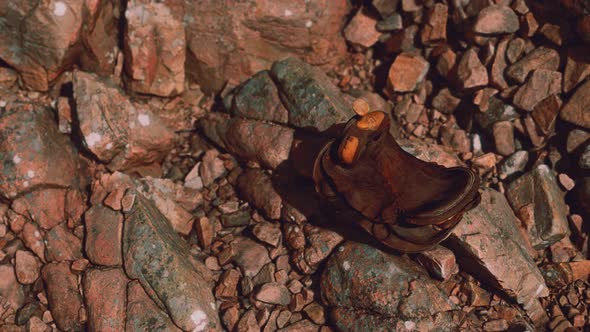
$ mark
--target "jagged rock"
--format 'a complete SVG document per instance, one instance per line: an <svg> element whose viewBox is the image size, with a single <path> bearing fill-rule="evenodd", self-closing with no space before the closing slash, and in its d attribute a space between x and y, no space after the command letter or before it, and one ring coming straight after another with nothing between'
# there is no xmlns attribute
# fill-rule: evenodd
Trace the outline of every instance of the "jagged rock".
<svg viewBox="0 0 590 332"><path fill-rule="evenodd" d="M406 257L388 254L368 245L354 242L346 242L338 248L328 261L321 278L322 297L331 308L330 315L332 321L338 329L350 331L403 330L433 331L437 329L451 330L460 324L459 313L454 311L455 307L424 271L417 264Z"/></svg>
<svg viewBox="0 0 590 332"><path fill-rule="evenodd" d="M153 204L136 191L128 194L126 199L131 201L129 209L125 213L125 220L123 246L123 252L125 272L130 278L138 279L152 299L162 308L166 310L175 324L183 329L192 331L219 330L221 326L217 312L207 271L203 264L191 258L188 246L174 231L169 223Z"/></svg>
<svg viewBox="0 0 590 332"><path fill-rule="evenodd" d="M53 115L49 109L34 104L14 104L0 116L0 157L4 162L0 164L0 173L3 174L4 180L0 182L0 194L6 198L13 199L23 193L32 191L41 186L63 188L80 188L83 184L83 173L75 148L67 137L59 132Z"/></svg>
<svg viewBox="0 0 590 332"><path fill-rule="evenodd" d="M542 326L547 320L544 310L539 301L539 297L549 296L549 290L546 285L541 274L532 258L528 253L524 244L525 240L518 228L519 223L503 194L491 189L483 189L481 203L475 208L465 213L461 222L454 230L448 241L449 245L457 257L461 270L471 273L484 283L501 291L510 298L521 304L529 316L538 326Z"/></svg>
<svg viewBox="0 0 590 332"><path fill-rule="evenodd" d="M565 203L563 192L560 190L555 177L547 165L539 165L530 172L518 178L509 185L507 192L508 199L514 211L524 224L532 244L535 249L543 249L563 238L568 233L567 209Z"/></svg>
<svg viewBox="0 0 590 332"><path fill-rule="evenodd" d="M75 72L73 82L77 114L79 121L79 129L83 137L86 148L113 170L124 170L159 162L168 151L175 141L174 133L151 110L144 106L135 105L115 86L109 81L100 79L92 74L81 72Z"/></svg>

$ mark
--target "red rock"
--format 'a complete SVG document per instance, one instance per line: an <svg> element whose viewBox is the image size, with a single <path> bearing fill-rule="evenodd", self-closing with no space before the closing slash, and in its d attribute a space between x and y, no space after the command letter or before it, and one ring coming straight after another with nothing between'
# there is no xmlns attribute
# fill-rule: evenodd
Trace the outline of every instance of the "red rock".
<svg viewBox="0 0 590 332"><path fill-rule="evenodd" d="M209 248L213 240L215 234L214 227L213 223L206 217L201 217L195 221L194 225L197 235L198 240L201 248L205 249Z"/></svg>
<svg viewBox="0 0 590 332"><path fill-rule="evenodd" d="M76 260L72 263L71 267L71 271L80 273L85 271L89 263L89 262L87 259L83 258Z"/></svg>
<svg viewBox="0 0 590 332"><path fill-rule="evenodd" d="M108 330L119 331L125 330L125 323L126 317L125 313L126 305L126 293L128 280L122 269L109 269L105 270L91 269L85 272L83 281L84 293L88 318L88 329L91 331L104 331Z"/></svg>
<svg viewBox="0 0 590 332"><path fill-rule="evenodd" d="M132 281L128 283L127 292L127 304L125 330L134 332L147 331L158 328L164 331L180 332L181 330L173 324L168 315L157 306L146 293L138 281Z"/></svg>
<svg viewBox="0 0 590 332"><path fill-rule="evenodd" d="M569 132L567 139L566 146L566 152L571 153L580 148L584 149L582 145L590 139L590 132L580 129L574 129Z"/></svg>
<svg viewBox="0 0 590 332"><path fill-rule="evenodd" d="M18 283L15 268L11 265L0 265L0 296L3 301L0 306L0 314L4 314L3 310L7 307L11 308L14 313L25 304L25 288Z"/></svg>
<svg viewBox="0 0 590 332"><path fill-rule="evenodd" d="M199 171L203 184L206 187L210 185L217 179L223 176L227 173L227 170L225 169L223 161L219 157L219 151L213 149L206 151L203 157Z"/></svg>
<svg viewBox="0 0 590 332"><path fill-rule="evenodd" d="M590 58L587 45L580 47L576 47L568 49L567 60L563 76L563 92L569 92L590 75Z"/></svg>
<svg viewBox="0 0 590 332"><path fill-rule="evenodd" d="M512 64L518 61L524 53L525 49L525 40L521 38L513 38L515 39L511 39L506 50L506 57L508 61Z"/></svg>
<svg viewBox="0 0 590 332"><path fill-rule="evenodd" d="M559 46L562 46L564 37L563 33L564 34L559 25L547 23L545 23L538 31L538 32L550 41Z"/></svg>
<svg viewBox="0 0 590 332"><path fill-rule="evenodd" d="M537 125L543 134L547 135L554 131L555 121L557 117L562 106L562 102L560 98L556 95L551 95L540 102L535 106L531 115Z"/></svg>
<svg viewBox="0 0 590 332"><path fill-rule="evenodd" d="M50 229L71 218L67 214L70 205L78 204L79 202L72 201L72 199L68 199L69 191L64 189L41 189L35 191L30 194L22 196L17 199L13 202L13 209L20 214L25 215L29 215L31 219L44 229ZM77 216L70 216L75 219ZM84 208L82 202L82 209Z"/></svg>
<svg viewBox="0 0 590 332"><path fill-rule="evenodd" d="M545 98L558 93L561 91L561 73L548 70L540 69L532 72L529 78L525 84L521 86L514 96L513 101L514 105L527 111L532 111L537 104Z"/></svg>
<svg viewBox="0 0 590 332"><path fill-rule="evenodd" d="M414 24L407 27L400 31L393 33L391 37L385 41L385 46L386 52L392 53L409 52L414 52L416 49L415 41L417 33L419 32L419 27Z"/></svg>
<svg viewBox="0 0 590 332"><path fill-rule="evenodd" d="M260 328L257 321L255 312L252 308L243 314L234 330L237 332L256 332L260 331Z"/></svg>
<svg viewBox="0 0 590 332"><path fill-rule="evenodd" d="M114 66L114 56L111 52L117 52L117 33L118 27L114 17L119 8L114 8L110 2L84 2L68 0L54 2L48 2L35 6L25 3L15 3L8 9L8 19L3 23L5 32L0 40L0 58L18 71L25 87L32 90L47 91L50 83L63 71L71 66L81 52L82 65L104 73L110 73Z"/></svg>
<svg viewBox="0 0 590 332"><path fill-rule="evenodd" d="M238 270L232 269L228 269L222 274L216 287L214 293L216 298L221 300L230 301L234 301L238 299L238 284L240 280L240 274Z"/></svg>
<svg viewBox="0 0 590 332"><path fill-rule="evenodd" d="M211 114L200 119L198 123L198 127L203 130L206 136L225 149L244 160L256 162L265 167L274 169L289 158L290 151L294 133L293 129L282 126L250 120L234 118L229 118L220 114Z"/></svg>
<svg viewBox="0 0 590 332"><path fill-rule="evenodd" d="M496 52L493 59L492 66L490 72L490 84L499 89L507 89L508 85L505 80L504 75L504 71L507 66L506 59L506 51L510 40L508 36L501 39L496 48Z"/></svg>
<svg viewBox="0 0 590 332"><path fill-rule="evenodd" d="M515 152L514 137L513 124L509 121L498 121L493 126L493 134L496 148L496 152L501 155L506 156L510 155Z"/></svg>
<svg viewBox="0 0 590 332"><path fill-rule="evenodd" d="M149 165L160 161L173 144L175 139L174 133L146 106L134 105L115 87L110 82L101 80L94 75L82 72L75 72L73 80L77 114L79 121L79 127L86 146L98 159L106 163L111 170L125 170L141 166Z"/></svg>
<svg viewBox="0 0 590 332"><path fill-rule="evenodd" d="M259 240L275 247L278 247L281 242L282 238L282 233L278 225L266 222L262 222L256 224L252 230L253 235Z"/></svg>
<svg viewBox="0 0 590 332"><path fill-rule="evenodd" d="M72 111L69 103L69 99L66 97L58 97L57 102L58 123L59 131L65 134L71 134Z"/></svg>
<svg viewBox="0 0 590 332"><path fill-rule="evenodd" d="M209 282L211 277L205 266L191 255L187 244L179 237L170 224L153 203L137 192L131 190L128 194L130 202L129 209L125 211L125 221L123 241L123 258L126 275L132 279L138 279L152 299L157 302L160 307L165 308L174 323L185 330L193 330L220 329L220 324Z"/></svg>
<svg viewBox="0 0 590 332"><path fill-rule="evenodd" d="M387 84L389 89L396 92L407 92L414 91L424 79L429 69L429 63L419 55L408 53L403 53L397 56L390 68L389 71Z"/></svg>
<svg viewBox="0 0 590 332"><path fill-rule="evenodd" d="M530 72L535 70L544 69L552 71L556 71L558 68L560 60L559 54L553 49L541 46L535 49L517 62L508 67L505 73L507 77L519 83L524 83Z"/></svg>
<svg viewBox="0 0 590 332"><path fill-rule="evenodd" d="M290 56L298 56L312 65L331 65L343 58L346 51L345 41L341 34L341 29L350 11L349 1L343 0L320 2L279 4L265 0L257 0L251 3L238 3L228 6L215 0L209 0L201 2L188 2L186 6L186 19L187 57L187 74L199 84L205 92L218 92L228 79L235 84L243 81L248 77L261 70L268 69L273 61Z"/></svg>
<svg viewBox="0 0 590 332"><path fill-rule="evenodd" d="M79 312L83 306L82 301L78 287L77 276L70 272L68 261L67 262L51 263L45 265L42 270L42 276L45 283L49 303L49 307L56 324L59 329L67 331L80 331L82 328L79 318Z"/></svg>
<svg viewBox="0 0 590 332"><path fill-rule="evenodd" d="M45 245L43 237L37 225L30 222L27 222L24 226L21 234L23 241L27 247L32 251L43 261L45 261Z"/></svg>
<svg viewBox="0 0 590 332"><path fill-rule="evenodd" d="M7 88L11 88L14 84L18 78L18 77L17 73L13 70L9 68L4 67L0 67L0 86Z"/></svg>
<svg viewBox="0 0 590 332"><path fill-rule="evenodd" d="M264 246L246 237L239 236L230 244L236 254L234 258L235 263L240 267L244 276L249 277L253 277L257 274L263 266L270 262L270 258L266 249Z"/></svg>
<svg viewBox="0 0 590 332"><path fill-rule="evenodd" d="M449 242L462 268L474 269L474 276L484 283L501 289L523 306L529 316L540 326L546 322L546 313L537 298L547 296L549 291L535 263L522 244L525 240L517 227L519 223L505 198L501 193L489 189L483 191L481 203L474 209L464 214L463 221L454 229Z"/></svg>
<svg viewBox="0 0 590 332"><path fill-rule="evenodd" d="M447 280L455 274L459 272L459 269L453 252L446 248L439 245L433 248L418 254L416 258L419 263L424 266L433 277L444 280Z"/></svg>
<svg viewBox="0 0 590 332"><path fill-rule="evenodd" d="M464 89L474 88L476 87L488 85L488 76L486 68L482 64L478 57L476 50L472 48L467 50L459 62L457 68L457 77L459 85Z"/></svg>
<svg viewBox="0 0 590 332"><path fill-rule="evenodd" d="M51 328L37 316L32 316L27 323L26 326L28 332L47 332L51 331Z"/></svg>
<svg viewBox="0 0 590 332"><path fill-rule="evenodd" d="M315 324L322 325L326 322L324 310L324 308L316 302L312 302L311 304L307 305L304 309L304 311L311 321L313 321Z"/></svg>
<svg viewBox="0 0 590 332"><path fill-rule="evenodd" d="M439 57L436 67L438 73L442 76L448 78L450 73L452 72L455 66L456 60L456 55L451 48L447 48Z"/></svg>
<svg viewBox="0 0 590 332"><path fill-rule="evenodd" d="M343 241L343 236L333 231L313 226L309 224L305 224L303 228L305 247L300 251L295 251L291 253L292 260L300 271L306 274L310 274L314 273L321 263L327 259L336 247Z"/></svg>
<svg viewBox="0 0 590 332"><path fill-rule="evenodd" d="M113 266L118 266L122 265L121 248L123 229L123 215L120 213L104 206L97 205L90 208L85 214L86 235L85 240L85 251L88 258L94 265Z"/></svg>
<svg viewBox="0 0 590 332"><path fill-rule="evenodd" d="M197 163L186 176L184 180L184 186L188 188L200 191L203 187L203 181L199 174L200 170L200 163Z"/></svg>
<svg viewBox="0 0 590 332"><path fill-rule="evenodd" d="M171 224L174 230L184 235L188 235L193 227L194 220L194 216L186 210L193 210L202 203L202 198L200 194L184 187L180 183L175 183L169 179L164 179L147 177L138 181L141 184L137 186L139 192L152 201L160 211L167 219Z"/></svg>
<svg viewBox="0 0 590 332"><path fill-rule="evenodd" d="M71 261L82 258L82 244L80 239L73 234L62 224L51 229L46 236L46 257L47 261L52 262Z"/></svg>
<svg viewBox="0 0 590 332"><path fill-rule="evenodd" d="M126 28L124 41L126 82L129 89L135 92L146 94L152 94L165 97L181 94L184 90L186 47L186 43L183 22L183 13L175 15L166 3L143 3L139 1L131 1L127 4L125 13L126 23Z"/></svg>
<svg viewBox="0 0 590 332"><path fill-rule="evenodd" d="M422 30L421 35L421 40L424 45L432 45L438 43L445 42L447 38L446 28L447 24L448 14L448 6L440 3L436 3L433 7L428 10L427 16L426 23Z"/></svg>
<svg viewBox="0 0 590 332"><path fill-rule="evenodd" d="M486 331L504 331L508 330L509 326L508 322L504 319L500 319L496 320L491 320L484 323L483 330Z"/></svg>
<svg viewBox="0 0 590 332"><path fill-rule="evenodd" d="M531 37L536 33L539 26L539 24L536 19L533 13L529 12L522 16L521 21L521 30L523 35L530 38Z"/></svg>
<svg viewBox="0 0 590 332"><path fill-rule="evenodd" d="M417 0L403 0L401 1L402 5L402 10L405 12L414 12L418 11L422 9L422 5L421 1Z"/></svg>
<svg viewBox="0 0 590 332"><path fill-rule="evenodd" d="M587 81L575 90L574 93L561 110L560 115L561 119L585 128L590 128L590 112L587 111L590 106L590 81Z"/></svg>
<svg viewBox="0 0 590 332"><path fill-rule="evenodd" d="M361 8L353 17L344 30L344 38L353 44L368 48L374 45L379 40L380 32L376 30L375 26L377 22L376 19L368 15L365 10Z"/></svg>
<svg viewBox="0 0 590 332"><path fill-rule="evenodd" d="M70 140L59 132L52 112L48 109L40 106L29 104L15 104L0 116L0 150L9 151L4 163L0 164L0 171L5 177L5 181L0 182L0 194L7 198L14 198L20 193L32 191L40 186L58 188L68 188L77 186L83 173L80 169L78 156Z"/></svg>
<svg viewBox="0 0 590 332"><path fill-rule="evenodd" d="M263 284L259 291L256 293L255 298L260 301L267 303L280 305L285 306L289 304L291 300L291 296L289 291L284 285L277 283L267 283Z"/></svg>
<svg viewBox="0 0 590 332"><path fill-rule="evenodd" d="M28 251L18 250L15 256L15 270L17 278L20 283L25 285L34 283L38 279L39 275L39 265L33 254Z"/></svg>
<svg viewBox="0 0 590 332"><path fill-rule="evenodd" d="M510 7L501 5L491 5L480 11L476 19L474 27L474 32L482 34L490 34L513 33L519 30L519 24L518 17Z"/></svg>
<svg viewBox="0 0 590 332"><path fill-rule="evenodd" d="M454 96L448 88L442 88L439 92L432 100L432 106L436 109L446 114L450 114L454 112L461 102L461 99Z"/></svg>
<svg viewBox="0 0 590 332"><path fill-rule="evenodd" d="M238 179L237 183L240 194L243 195L244 199L257 208L263 211L266 216L271 219L279 219L281 215L282 199L276 191L269 175L259 169L247 169Z"/></svg>

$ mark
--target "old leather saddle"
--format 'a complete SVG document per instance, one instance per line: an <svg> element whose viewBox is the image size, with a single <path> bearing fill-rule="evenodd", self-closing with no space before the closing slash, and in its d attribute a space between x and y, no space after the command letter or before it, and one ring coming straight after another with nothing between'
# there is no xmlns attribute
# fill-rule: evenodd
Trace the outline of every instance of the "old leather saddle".
<svg viewBox="0 0 590 332"><path fill-rule="evenodd" d="M403 252L416 252L428 249L447 238L452 230L461 220L463 213L474 207L480 200L479 188L480 180L478 175L468 168L462 167L447 168L436 164L419 160L402 149L389 132L390 120L386 113L364 111L356 109L357 115L346 124L340 139L329 141L320 151L315 160L313 168L313 178L317 191L338 209L346 210L347 218L351 218L369 233L385 245Z"/></svg>

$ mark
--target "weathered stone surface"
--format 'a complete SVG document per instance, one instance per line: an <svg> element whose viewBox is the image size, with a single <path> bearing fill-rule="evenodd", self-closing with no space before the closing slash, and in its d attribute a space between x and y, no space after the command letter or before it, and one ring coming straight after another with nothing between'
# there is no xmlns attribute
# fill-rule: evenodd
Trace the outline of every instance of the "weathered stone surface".
<svg viewBox="0 0 590 332"><path fill-rule="evenodd" d="M251 120L236 118L230 118L225 115L212 113L207 116L200 119L197 126L203 131L206 136L221 147L233 154L245 160L259 163L261 166L274 169L289 158L289 154L293 140L294 130L288 127Z"/></svg>
<svg viewBox="0 0 590 332"><path fill-rule="evenodd" d="M88 210L85 214L86 235L85 240L85 251L88 258L93 264L107 266L120 266L122 263L121 250L121 246L123 235L123 215L119 212L101 205L95 205Z"/></svg>
<svg viewBox="0 0 590 332"><path fill-rule="evenodd" d="M82 258L82 244L80 239L70 232L64 224L62 224L55 227L48 232L46 236L46 257L47 261L52 262L71 261Z"/></svg>
<svg viewBox="0 0 590 332"><path fill-rule="evenodd" d="M421 40L424 45L432 45L437 43L441 43L446 41L447 37L446 29L448 16L448 6L444 4L440 3L436 3L433 7L428 10L426 24L422 30Z"/></svg>
<svg viewBox="0 0 590 332"><path fill-rule="evenodd" d="M277 248L281 242L282 238L282 233L280 229L278 224L274 224L266 222L260 222L255 225L252 230L253 235L259 240L263 242L271 245Z"/></svg>
<svg viewBox="0 0 590 332"><path fill-rule="evenodd" d="M65 331L81 331L82 327L79 318L79 312L83 305L78 287L77 276L71 272L69 267L70 263L65 261L58 263L50 263L45 265L42 270L42 276L45 283L49 305L53 317L58 328Z"/></svg>
<svg viewBox="0 0 590 332"><path fill-rule="evenodd" d="M487 112L475 112L474 117L475 122L481 127L491 133L491 131L493 124L499 121L507 121L519 118L519 113L515 111L514 107L506 103L502 100L494 96L489 99L489 104Z"/></svg>
<svg viewBox="0 0 590 332"><path fill-rule="evenodd" d="M507 77L519 83L524 83L530 72L535 70L544 69L552 71L556 71L558 68L560 60L559 54L553 49L541 46L535 49L517 62L508 67L505 73Z"/></svg>
<svg viewBox="0 0 590 332"><path fill-rule="evenodd" d="M84 201L85 199L79 191L54 188L48 188L46 189L40 189L21 196L12 203L12 209L19 214L28 216L31 220L35 222L43 229L50 229L58 225L67 221L77 223L80 217L80 213L85 207Z"/></svg>
<svg viewBox="0 0 590 332"><path fill-rule="evenodd" d="M219 320L205 267L200 263L190 257L188 246L174 231L170 224L152 203L136 192L128 194L133 201L132 206L125 214L123 253L125 272L131 278L136 278L148 292L154 301L167 311L176 325L185 330L205 331L210 329L215 330L222 329Z"/></svg>
<svg viewBox="0 0 590 332"><path fill-rule="evenodd" d="M471 48L465 52L457 66L457 74L458 84L464 89L473 88L488 85L488 75L486 69L481 62L475 49Z"/></svg>
<svg viewBox="0 0 590 332"><path fill-rule="evenodd" d="M159 308L151 299L138 281L132 281L127 284L127 298L126 319L125 330L130 332L151 331L165 331L180 332L182 330L175 326L166 313Z"/></svg>
<svg viewBox="0 0 590 332"><path fill-rule="evenodd" d="M506 51L506 58L511 64L514 63L520 59L523 54L525 50L526 44L525 40L521 38L515 38L510 40L508 47Z"/></svg>
<svg viewBox="0 0 590 332"><path fill-rule="evenodd" d="M396 13L398 6L399 0L372 0L372 4L374 8L378 11L380 15L384 18L388 17Z"/></svg>
<svg viewBox="0 0 590 332"><path fill-rule="evenodd" d="M170 96L182 93L184 89L186 48L185 33L181 15L175 15L166 3L153 3L133 0L127 3L125 14L126 22L126 28L124 40L126 84L130 90L140 93L162 96Z"/></svg>
<svg viewBox="0 0 590 332"><path fill-rule="evenodd" d="M454 306L424 271L414 262L405 257L388 254L368 245L354 242L346 242L330 257L321 278L322 297L331 308L330 316L337 329L349 331L401 330L413 330L403 326L411 324L415 330L430 331L436 328L448 330L456 326L452 318Z"/></svg>
<svg viewBox="0 0 590 332"><path fill-rule="evenodd" d="M537 104L547 97L559 93L561 90L561 80L562 78L561 73L554 71L540 69L538 70L534 70L524 85L520 87L514 96L513 101L514 105L527 111L532 111Z"/></svg>
<svg viewBox="0 0 590 332"><path fill-rule="evenodd" d="M560 115L561 119L585 128L590 128L590 112L587 111L590 107L590 81L587 81L576 89L572 97L567 102L561 110Z"/></svg>
<svg viewBox="0 0 590 332"><path fill-rule="evenodd" d="M401 53L396 58L390 68L389 71L387 84L389 89L396 92L408 92L413 91L417 88L418 84L422 82L428 72L430 65L424 58L419 55L408 53Z"/></svg>
<svg viewBox="0 0 590 332"><path fill-rule="evenodd" d="M513 33L519 30L519 22L518 17L514 11L510 7L502 5L491 5L480 11L476 19L474 27L474 32L481 34L490 34Z"/></svg>
<svg viewBox="0 0 590 332"><path fill-rule="evenodd" d="M521 151L517 151L503 160L498 166L498 174L500 179L505 179L519 172L523 172L525 169L528 162L528 152L523 150L519 150Z"/></svg>
<svg viewBox="0 0 590 332"><path fill-rule="evenodd" d="M86 272L84 276L83 283L84 294L88 319L88 329L91 331L105 331L109 330L116 331L121 331L125 330L125 326L126 316L125 312L126 306L126 295L128 279L121 268L103 270L99 269L91 269Z"/></svg>
<svg viewBox="0 0 590 332"><path fill-rule="evenodd" d="M271 282L262 285L260 289L256 292L255 297L258 300L267 303L280 305L285 306L289 304L291 299L291 294L287 288L287 287L282 284L275 282Z"/></svg>
<svg viewBox="0 0 590 332"><path fill-rule="evenodd" d="M264 265L265 265L271 261L268 252L264 246L244 236L239 236L230 244L236 254L233 258L235 262L241 269L243 276L252 278L257 275Z"/></svg>
<svg viewBox="0 0 590 332"><path fill-rule="evenodd" d="M18 282L15 269L11 264L0 265L0 296L7 301L7 305L15 312L25 304L25 288Z"/></svg>
<svg viewBox="0 0 590 332"><path fill-rule="evenodd" d="M581 46L579 47L575 47L568 49L566 66L565 67L563 81L563 91L567 93L577 86L581 82L590 75L590 55L588 46Z"/></svg>
<svg viewBox="0 0 590 332"><path fill-rule="evenodd" d="M279 60L289 56L297 56L314 65L331 65L343 58L346 51L345 41L340 32L350 10L349 2L345 0L322 2L308 2L302 1L280 3L258 0L247 3L234 3L230 6L215 0L186 2L186 14L185 19L187 39L187 73L207 92L218 92L228 79L232 83L239 83L260 70L269 69L273 61Z"/></svg>
<svg viewBox="0 0 590 332"><path fill-rule="evenodd" d="M160 161L173 144L175 139L174 133L164 124L161 119L145 106L133 105L127 97L123 95L119 89L109 81L100 79L92 74L81 72L75 72L73 80L77 114L79 121L79 129L84 139L85 146L99 159L107 164L111 170L126 170L131 168L150 164Z"/></svg>
<svg viewBox="0 0 590 332"><path fill-rule="evenodd" d="M184 187L180 184L168 179L154 178L149 177L138 180L137 190L154 203L158 209L171 224L174 230L184 235L188 235L192 228L194 220L194 216L186 210L192 210L202 203L202 196L197 192Z"/></svg>
<svg viewBox="0 0 590 332"><path fill-rule="evenodd" d="M271 69L270 74L278 88L281 99L289 112L289 124L295 127L321 132L336 124L346 121L355 114L351 107L339 90L323 72L296 58L291 57L274 63Z"/></svg>
<svg viewBox="0 0 590 332"><path fill-rule="evenodd" d="M15 257L15 270L16 276L19 282L26 285L34 283L38 279L39 275L39 271L40 267L35 257L31 252L22 250L17 250Z"/></svg>
<svg viewBox="0 0 590 332"><path fill-rule="evenodd" d="M499 121L494 124L492 128L496 150L497 153L501 155L506 156L510 155L515 152L514 135L513 124L509 121Z"/></svg>
<svg viewBox="0 0 590 332"><path fill-rule="evenodd" d="M227 96L227 107L231 115L240 117L273 122L287 124L289 120L289 113L282 103L279 96L279 92L268 71L264 70L257 73L245 82L233 90L231 95Z"/></svg>
<svg viewBox="0 0 590 332"><path fill-rule="evenodd" d="M315 272L321 263L327 259L333 251L335 247L344 240L342 236L334 231L308 224L298 225L291 222L284 222L284 232L287 246L292 249L291 256L292 261L300 271L306 274L311 274Z"/></svg>
<svg viewBox="0 0 590 332"><path fill-rule="evenodd" d="M432 106L443 113L450 114L454 112L461 102L461 99L454 96L451 91L447 88L442 88L439 92L432 100Z"/></svg>
<svg viewBox="0 0 590 332"><path fill-rule="evenodd" d="M560 98L556 95L552 95L539 102L535 107L531 115L540 130L543 134L547 135L554 131L556 119L562 106L562 102Z"/></svg>
<svg viewBox="0 0 590 332"><path fill-rule="evenodd" d="M525 226L529 235L532 244L535 249L543 249L563 238L568 233L567 211L564 199L564 195L558 186L557 181L551 170L545 165L539 165L530 172L513 181L509 186L507 192L507 196L512 208Z"/></svg>
<svg viewBox="0 0 590 332"><path fill-rule="evenodd" d="M507 47L510 41L509 37L506 36L499 41L496 47L496 52L495 52L490 72L489 80L492 86L502 90L507 88L508 86L507 82L505 81L504 72L507 66L506 59L506 55Z"/></svg>
<svg viewBox="0 0 590 332"><path fill-rule="evenodd" d="M255 207L263 211L266 216L271 219L279 219L281 215L282 199L276 191L274 187L270 176L266 174L263 170L257 169L248 169L238 177L237 183L240 194L244 197L244 199Z"/></svg>
<svg viewBox="0 0 590 332"><path fill-rule="evenodd" d="M373 46L379 40L380 32L376 28L376 24L377 22L375 18L370 16L365 9L361 8L354 16L343 31L346 40L355 45L359 45L366 48Z"/></svg>
<svg viewBox="0 0 590 332"><path fill-rule="evenodd" d="M549 291L535 263L523 245L525 241L518 229L519 222L516 218L504 196L498 192L490 189L484 189L482 195L481 203L475 208L464 215L462 221L454 230L448 242L457 257L461 269L471 273L484 283L500 290L523 306L529 316L540 326L546 322L546 316L538 298L548 296Z"/></svg>
<svg viewBox="0 0 590 332"><path fill-rule="evenodd" d="M426 268L430 275L436 278L444 280L448 279L459 271L455 256L452 251L442 246L438 245L433 248L420 253L416 255L416 259L420 264Z"/></svg>
<svg viewBox="0 0 590 332"><path fill-rule="evenodd" d="M49 109L31 104L14 104L0 116L0 159L4 161L0 166L0 172L3 176L4 180L0 182L0 195L11 199L25 192L29 192L41 186L46 186L62 188L74 188L79 185L81 172L79 160L74 147L66 136L59 132L52 113Z"/></svg>
<svg viewBox="0 0 590 332"><path fill-rule="evenodd" d="M114 1L89 2L70 0L40 2L38 3L23 1L8 3L0 8L3 18L0 22L0 30L5 32L0 37L0 58L18 71L26 88L36 90L47 91L51 82L63 71L69 68L80 54L81 66L103 73L111 72L115 64L114 60L118 51L117 27L115 13L119 11L118 4Z"/></svg>

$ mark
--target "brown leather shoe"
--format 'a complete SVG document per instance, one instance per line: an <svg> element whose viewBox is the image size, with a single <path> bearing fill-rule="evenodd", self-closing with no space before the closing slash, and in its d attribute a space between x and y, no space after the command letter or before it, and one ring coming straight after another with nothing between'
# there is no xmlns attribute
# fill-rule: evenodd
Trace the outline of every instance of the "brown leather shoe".
<svg viewBox="0 0 590 332"><path fill-rule="evenodd" d="M448 168L419 160L401 149L389 132L390 120L384 112L357 112L360 114L348 122L340 139L328 142L319 153L314 163L313 176L317 191L339 208L348 209L347 215L351 217L363 228L384 244L395 249L406 252L413 252L425 250L444 240L461 219L463 213L474 207L481 200L478 190L480 182L478 175L469 168L461 167Z"/></svg>

